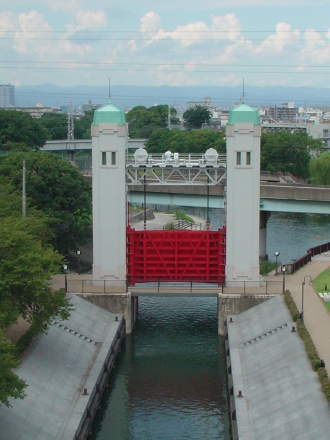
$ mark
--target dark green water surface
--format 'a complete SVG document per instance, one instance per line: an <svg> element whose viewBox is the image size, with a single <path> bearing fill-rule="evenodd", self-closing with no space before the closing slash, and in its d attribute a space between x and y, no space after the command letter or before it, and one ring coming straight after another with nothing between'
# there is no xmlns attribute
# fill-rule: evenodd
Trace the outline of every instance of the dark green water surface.
<svg viewBox="0 0 330 440"><path fill-rule="evenodd" d="M224 365L222 347L222 341L217 335L216 298L191 298L187 297L175 298L152 298L140 297L139 302L139 319L133 336L128 338L125 349L120 358L110 389L105 397L102 409L96 422L94 439L105 440L216 440L228 439L227 430L227 407L224 377Z"/></svg>

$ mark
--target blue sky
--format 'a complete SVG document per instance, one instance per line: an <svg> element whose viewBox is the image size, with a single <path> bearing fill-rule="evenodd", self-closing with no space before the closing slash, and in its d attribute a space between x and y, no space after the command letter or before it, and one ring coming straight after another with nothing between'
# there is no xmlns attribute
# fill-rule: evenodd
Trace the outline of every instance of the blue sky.
<svg viewBox="0 0 330 440"><path fill-rule="evenodd" d="M85 0L0 0L2 4L0 10L0 83L10 82L19 85L50 83L60 85L102 85L110 76L113 84L184 86L188 85L239 85L244 77L248 84L264 86L306 86L329 87L330 62L330 0L161 0L97 0L93 2Z"/></svg>

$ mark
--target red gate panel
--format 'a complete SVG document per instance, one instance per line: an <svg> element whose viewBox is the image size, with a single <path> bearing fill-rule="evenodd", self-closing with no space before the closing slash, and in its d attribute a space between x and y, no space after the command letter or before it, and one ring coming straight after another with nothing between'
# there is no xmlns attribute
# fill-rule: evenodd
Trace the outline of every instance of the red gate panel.
<svg viewBox="0 0 330 440"><path fill-rule="evenodd" d="M128 279L131 284L139 282L160 281L190 281L201 282L222 283L225 278L225 239L226 235L225 228L215 231L171 230L147 230L137 231L128 226L127 231L127 263Z"/></svg>

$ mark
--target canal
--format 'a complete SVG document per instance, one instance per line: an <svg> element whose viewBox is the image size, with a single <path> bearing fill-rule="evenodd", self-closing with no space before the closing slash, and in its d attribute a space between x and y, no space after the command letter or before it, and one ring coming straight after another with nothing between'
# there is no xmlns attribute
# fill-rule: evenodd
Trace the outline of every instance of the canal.
<svg viewBox="0 0 330 440"><path fill-rule="evenodd" d="M126 346L120 357L109 388L105 394L94 428L93 440L214 440L229 439L222 341L217 335L216 298L139 298L139 318L134 334L127 338ZM278 250L281 254L281 261L287 263L303 254L310 247L330 240L330 217L277 213L273 213L268 223L267 236L267 250L270 257ZM223 212L211 209L210 219L213 226L217 227L223 225ZM188 210L192 214L206 218L205 209Z"/></svg>

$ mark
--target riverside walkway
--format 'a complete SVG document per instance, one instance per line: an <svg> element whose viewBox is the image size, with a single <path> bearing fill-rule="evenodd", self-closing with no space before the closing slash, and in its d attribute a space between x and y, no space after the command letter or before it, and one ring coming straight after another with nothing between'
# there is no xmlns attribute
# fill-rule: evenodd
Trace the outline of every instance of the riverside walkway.
<svg viewBox="0 0 330 440"><path fill-rule="evenodd" d="M304 322L306 327L309 332L319 354L320 358L324 360L329 377L330 375L330 313L326 308L321 299L314 290L311 280L315 279L321 272L330 267L330 251L313 257L311 262L304 266L295 273L285 276L286 287L291 293L298 309L300 313L302 309L303 289L304 291ZM269 281L279 279L281 275L272 275L265 278ZM304 290L302 285L305 280Z"/></svg>

